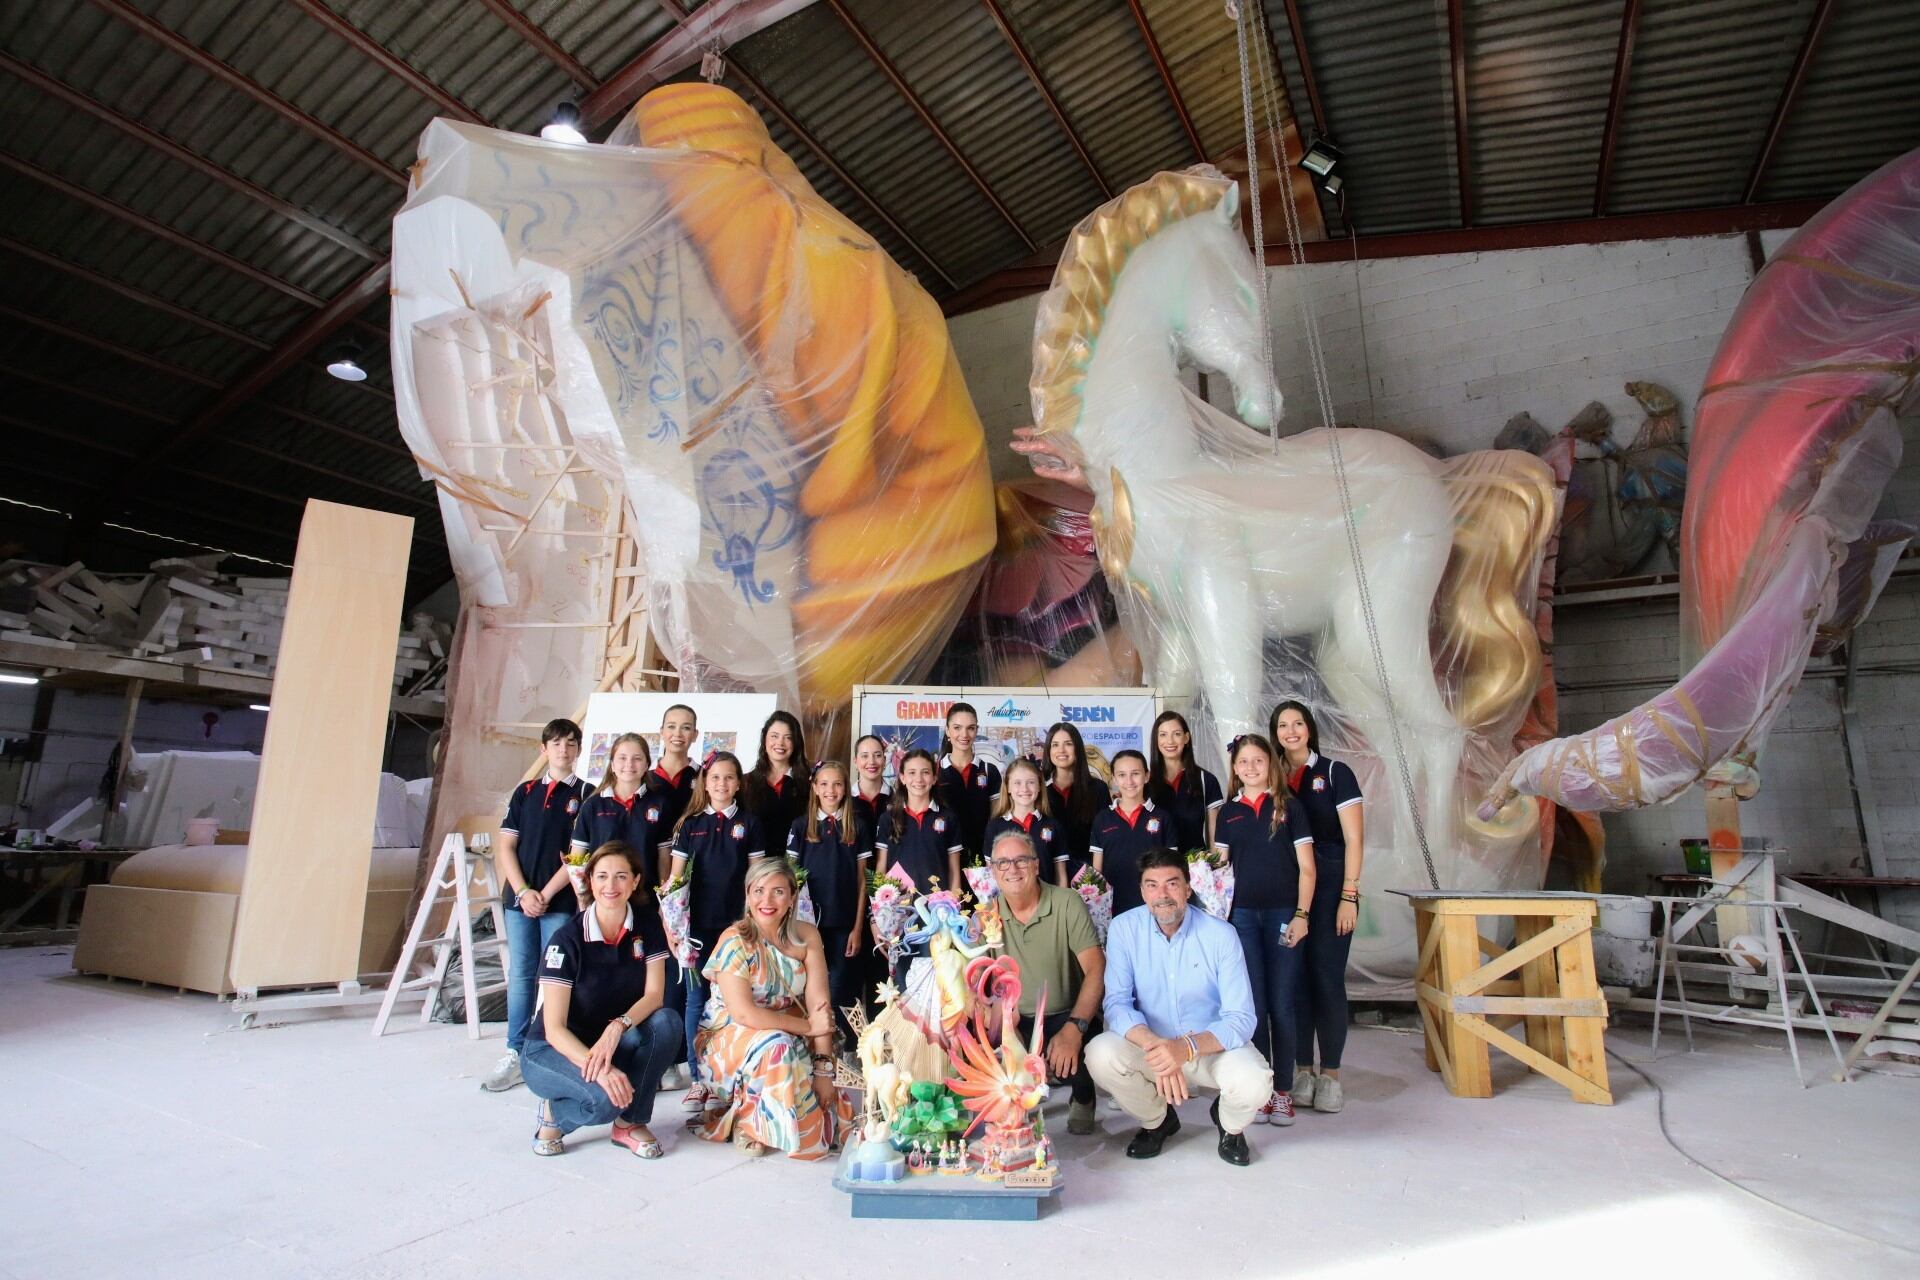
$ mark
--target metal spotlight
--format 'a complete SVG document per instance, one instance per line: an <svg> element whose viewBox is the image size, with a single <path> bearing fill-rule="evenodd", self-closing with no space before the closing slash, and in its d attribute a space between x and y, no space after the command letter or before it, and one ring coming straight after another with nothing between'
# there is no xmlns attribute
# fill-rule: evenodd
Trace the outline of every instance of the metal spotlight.
<svg viewBox="0 0 1920 1280"><path fill-rule="evenodd" d="M570 100L559 104L548 124L541 129L540 136L545 140L568 143L583 144L588 141L580 129L581 115L578 106Z"/></svg>
<svg viewBox="0 0 1920 1280"><path fill-rule="evenodd" d="M1302 167L1317 178L1327 178L1342 159L1344 153L1331 140L1323 136L1315 136L1308 145L1302 159Z"/></svg>
<svg viewBox="0 0 1920 1280"><path fill-rule="evenodd" d="M1336 174L1329 174L1321 183L1322 190L1330 197L1337 197L1341 191L1344 185L1342 178Z"/></svg>
<svg viewBox="0 0 1920 1280"><path fill-rule="evenodd" d="M332 376L343 381L358 383L368 379L368 373L358 362L358 347L348 345L337 350L326 366L326 371Z"/></svg>

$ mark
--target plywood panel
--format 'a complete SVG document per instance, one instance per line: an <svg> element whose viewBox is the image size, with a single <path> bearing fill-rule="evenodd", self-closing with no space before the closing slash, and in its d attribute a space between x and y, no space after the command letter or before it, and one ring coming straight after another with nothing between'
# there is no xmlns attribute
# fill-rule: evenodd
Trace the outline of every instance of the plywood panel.
<svg viewBox="0 0 1920 1280"><path fill-rule="evenodd" d="M311 500L303 518L274 683L251 825L251 845L238 909L231 962L231 985L240 990L333 983L357 976L388 707L413 521L406 517Z"/></svg>

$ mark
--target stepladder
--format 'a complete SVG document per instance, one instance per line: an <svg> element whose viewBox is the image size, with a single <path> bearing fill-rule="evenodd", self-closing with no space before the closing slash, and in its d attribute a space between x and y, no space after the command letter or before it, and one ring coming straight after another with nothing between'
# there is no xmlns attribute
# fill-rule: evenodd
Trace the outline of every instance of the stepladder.
<svg viewBox="0 0 1920 1280"><path fill-rule="evenodd" d="M480 1003L483 998L505 990L508 961L503 906L486 837L477 837L472 846L465 835L454 831L445 837L373 1026L373 1036L382 1036L399 1000L417 995L423 997L420 1021L429 1022L436 1012L453 955L460 955L465 1019L470 1039L481 1038ZM483 910L491 915L492 937L478 944L497 949L501 979L481 985L475 973L479 952L474 930L475 915ZM433 920L444 913L444 922L436 935L428 936Z"/></svg>
<svg viewBox="0 0 1920 1280"><path fill-rule="evenodd" d="M1598 906L1593 895L1566 893L1406 892L1414 907L1418 948L1416 987L1429 1068L1440 1073L1449 1092L1462 1097L1492 1097L1489 1049L1496 1048L1568 1089L1577 1102L1611 1104L1604 1045L1607 1006L1598 982L1590 937ZM1512 919L1513 943L1505 947L1486 936L1498 918ZM1524 1040L1510 1033L1523 1026Z"/></svg>

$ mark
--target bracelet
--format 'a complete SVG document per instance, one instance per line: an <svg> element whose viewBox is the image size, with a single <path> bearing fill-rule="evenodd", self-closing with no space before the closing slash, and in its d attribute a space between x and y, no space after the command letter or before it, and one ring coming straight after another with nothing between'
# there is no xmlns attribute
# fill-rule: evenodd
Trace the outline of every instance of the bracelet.
<svg viewBox="0 0 1920 1280"><path fill-rule="evenodd" d="M1340 901L1357 905L1361 896L1356 892L1343 892L1340 896Z"/></svg>
<svg viewBox="0 0 1920 1280"><path fill-rule="evenodd" d="M1185 1033L1184 1038L1188 1051L1187 1061L1191 1063L1197 1060L1198 1054L1196 1037L1193 1033Z"/></svg>
<svg viewBox="0 0 1920 1280"><path fill-rule="evenodd" d="M1296 919L1302 919L1307 918L1309 914L1307 910L1303 908L1297 908L1293 918Z"/></svg>

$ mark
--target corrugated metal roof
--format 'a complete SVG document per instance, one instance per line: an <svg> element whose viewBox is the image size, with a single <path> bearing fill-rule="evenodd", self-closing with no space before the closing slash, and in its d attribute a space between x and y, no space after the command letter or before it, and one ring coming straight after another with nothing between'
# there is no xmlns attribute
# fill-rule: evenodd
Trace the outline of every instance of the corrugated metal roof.
<svg viewBox="0 0 1920 1280"><path fill-rule="evenodd" d="M1144 0L1143 7L1199 136L1210 158L1242 153L1246 146L1235 25L1221 4L1193 4L1186 0ZM1256 125L1260 124L1260 111L1256 105Z"/></svg>
<svg viewBox="0 0 1920 1280"><path fill-rule="evenodd" d="M1611 213L1732 204L1739 200L1814 8L1811 0L1756 5L1747 0L1687 0L1683 3L1649 4L1643 7L1622 117L1608 204Z"/></svg>
<svg viewBox="0 0 1920 1280"><path fill-rule="evenodd" d="M1505 3L1473 5L1466 10L1464 26L1469 109L1473 220L1477 224L1583 217L1590 214L1621 18L1621 0L1509 0Z"/></svg>
<svg viewBox="0 0 1920 1280"><path fill-rule="evenodd" d="M1359 232L1369 234L1460 225L1455 169L1451 74L1445 6L1435 0L1373 0L1362 6L1335 0L1302 0L1300 8L1311 61L1329 119L1323 123L1346 154L1342 166L1350 211Z"/></svg>
<svg viewBox="0 0 1920 1280"><path fill-rule="evenodd" d="M1920 6L1910 3L1886 6L1905 10L1904 21L1890 22L1872 6L1837 5L1815 51L1809 71L1761 182L1759 198L1767 200L1831 196L1920 142L1920 88L1915 87L1920 60Z"/></svg>

